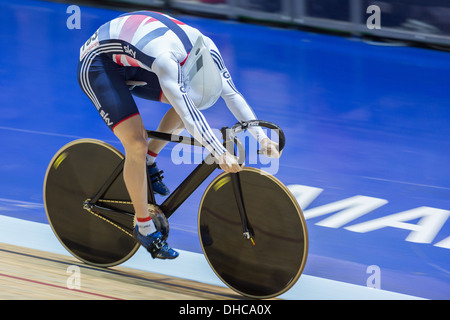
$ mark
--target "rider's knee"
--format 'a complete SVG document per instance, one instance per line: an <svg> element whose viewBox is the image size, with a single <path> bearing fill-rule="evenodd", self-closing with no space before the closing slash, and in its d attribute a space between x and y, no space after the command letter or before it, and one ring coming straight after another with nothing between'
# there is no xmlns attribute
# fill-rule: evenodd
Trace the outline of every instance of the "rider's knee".
<svg viewBox="0 0 450 320"><path fill-rule="evenodd" d="M129 156L145 157L148 151L148 147L147 140L145 137L136 137L129 139L126 141L122 141L126 154Z"/></svg>

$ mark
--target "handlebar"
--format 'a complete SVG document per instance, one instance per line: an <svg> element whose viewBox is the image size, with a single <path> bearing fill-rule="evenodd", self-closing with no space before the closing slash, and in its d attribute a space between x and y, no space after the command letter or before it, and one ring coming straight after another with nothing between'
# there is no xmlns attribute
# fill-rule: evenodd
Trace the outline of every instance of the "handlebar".
<svg viewBox="0 0 450 320"><path fill-rule="evenodd" d="M279 138L279 152L283 151L285 144L285 136L283 130L277 125L273 123L267 121L261 120L252 120L246 121L238 122L230 128L226 127L222 128L222 134L224 138L225 142L225 148L227 141L233 141L237 147L239 152L239 156L238 163L243 164L245 160L245 149L240 140L236 136L236 134L244 131L252 127L264 127L270 129L276 130ZM148 137L161 140L174 142L203 147L203 145L192 137L188 137L176 135L160 132L155 131L147 130ZM262 153L259 149L257 153Z"/></svg>
<svg viewBox="0 0 450 320"><path fill-rule="evenodd" d="M245 149L240 140L236 136L236 134L244 131L252 127L257 127L257 126L275 130L277 131L279 139L278 147L280 152L284 149L285 143L285 136L283 130L277 125L273 123L267 121L261 120L252 120L248 121L242 121L237 123L230 128L222 128L222 133L224 137L225 143L232 140L237 147L239 152L239 157L238 161L241 165L245 160ZM259 149L258 151L259 155L261 152Z"/></svg>

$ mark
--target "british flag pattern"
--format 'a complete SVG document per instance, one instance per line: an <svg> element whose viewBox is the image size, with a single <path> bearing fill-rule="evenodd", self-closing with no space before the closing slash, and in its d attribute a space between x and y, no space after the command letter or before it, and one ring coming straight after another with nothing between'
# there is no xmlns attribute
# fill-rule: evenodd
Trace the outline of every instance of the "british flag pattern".
<svg viewBox="0 0 450 320"><path fill-rule="evenodd" d="M110 55L114 62L122 66L139 67L151 71L151 64L158 55L164 52L171 52L181 64L186 59L194 41L200 35L199 31L168 15L161 13L149 11L140 11L122 15L102 25L86 43L80 48L80 61L94 50L100 53L106 53Z"/></svg>

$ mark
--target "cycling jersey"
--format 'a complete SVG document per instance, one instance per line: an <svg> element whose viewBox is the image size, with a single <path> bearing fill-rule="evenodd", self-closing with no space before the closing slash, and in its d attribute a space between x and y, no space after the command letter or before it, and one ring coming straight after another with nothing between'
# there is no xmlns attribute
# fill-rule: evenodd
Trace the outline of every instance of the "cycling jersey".
<svg viewBox="0 0 450 320"><path fill-rule="evenodd" d="M225 152L225 148L214 134L202 113L197 108L183 86L183 74L181 69L198 37L202 37L222 77L222 90L221 95L230 110L239 121L256 119L252 110L235 86L219 52L213 41L195 29L165 14L148 11L139 11L122 15L117 18L102 25L80 49L80 57L78 65L78 80L81 88L90 99L107 125L113 130L122 121L139 114L138 109L132 95L151 100L160 101L164 91L164 95L180 116L188 132L201 142L204 146L217 157ZM140 81L146 85L131 87L127 84L130 80ZM265 136L261 129L253 132L259 141Z"/></svg>

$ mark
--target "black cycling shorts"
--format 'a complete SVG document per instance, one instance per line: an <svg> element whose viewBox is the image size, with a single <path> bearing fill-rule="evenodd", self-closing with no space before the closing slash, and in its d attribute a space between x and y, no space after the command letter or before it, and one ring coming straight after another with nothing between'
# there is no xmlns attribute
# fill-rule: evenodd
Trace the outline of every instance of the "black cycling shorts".
<svg viewBox="0 0 450 320"><path fill-rule="evenodd" d="M154 73L141 68L135 67L121 66L112 61L110 56L101 54L90 60L84 59L78 63L78 81L81 88L89 98L97 109L100 115L109 128L113 130L121 122L140 113L134 100L133 95L147 100L160 101L162 93L158 78ZM132 89L125 83L130 80L139 81L143 81L147 83L145 86L136 86Z"/></svg>

